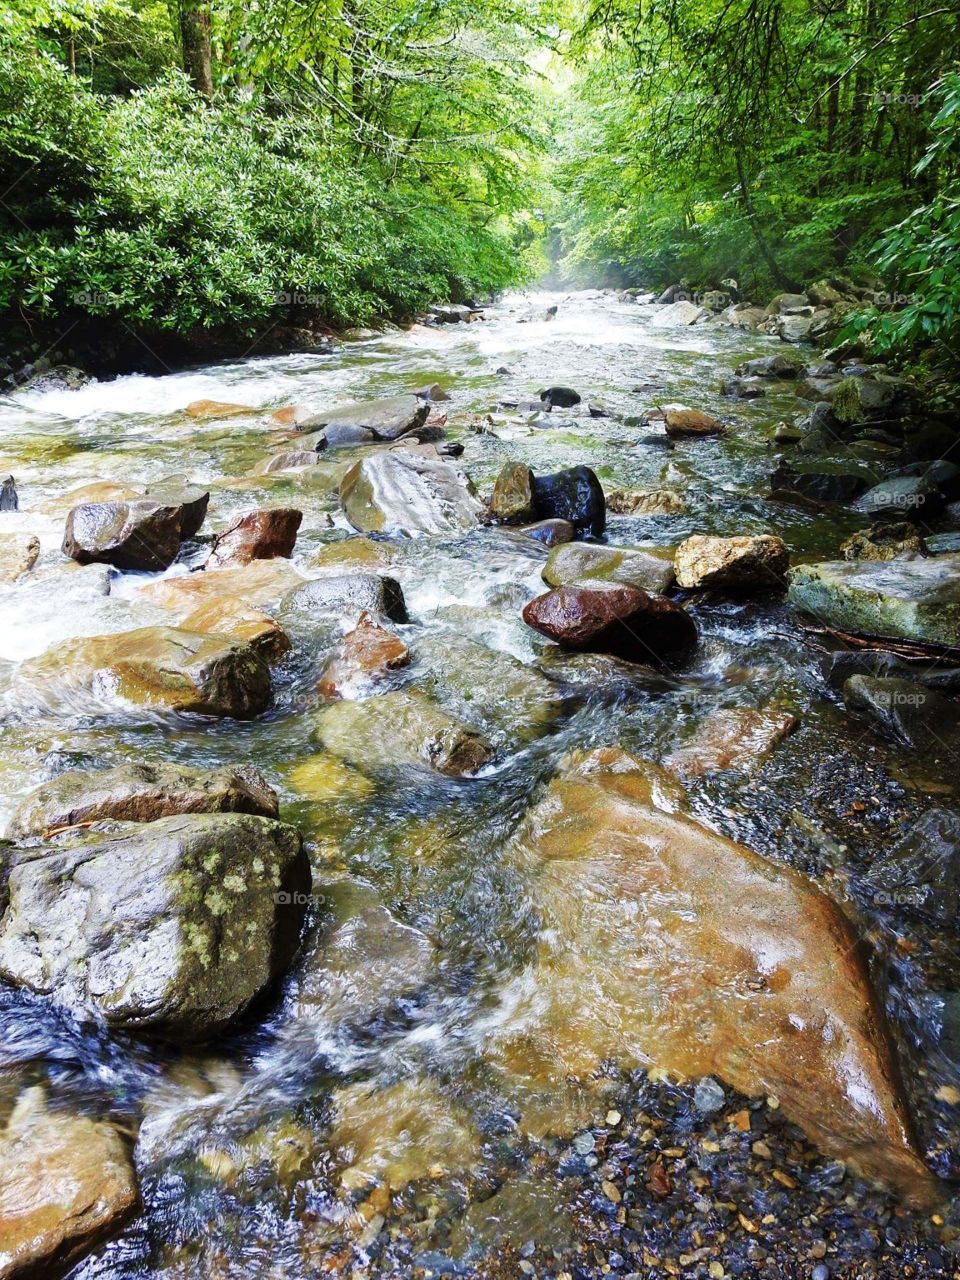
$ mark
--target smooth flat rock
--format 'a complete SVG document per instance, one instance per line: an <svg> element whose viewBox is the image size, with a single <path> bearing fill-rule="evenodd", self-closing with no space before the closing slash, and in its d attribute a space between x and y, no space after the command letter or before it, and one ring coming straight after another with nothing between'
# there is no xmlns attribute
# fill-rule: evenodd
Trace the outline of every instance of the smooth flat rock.
<svg viewBox="0 0 960 1280"><path fill-rule="evenodd" d="M187 416L199 421L215 420L241 416L255 416L262 411L254 407L230 402L221 402L208 399L199 399L188 404L184 411Z"/></svg>
<svg viewBox="0 0 960 1280"><path fill-rule="evenodd" d="M21 704L63 713L108 711L119 702L141 707L201 715L250 719L267 709L272 697L270 670L251 646L225 636L197 633L166 627L148 627L118 634L70 639L21 665L14 674L13 690Z"/></svg>
<svg viewBox="0 0 960 1280"><path fill-rule="evenodd" d="M189 1041L205 1038L226 1026L287 966L297 948L310 884L309 864L297 829L267 818L233 813L176 815L149 823L124 825L116 835L93 835L39 856L34 849L12 857L8 883L9 901L0 920L0 973L8 981L45 996L80 1015L102 1019L111 1026Z"/></svg>
<svg viewBox="0 0 960 1280"><path fill-rule="evenodd" d="M311 580L297 587L284 598L280 612L283 618L291 620L308 620L339 615L350 615L358 617L364 612L399 623L409 621L402 589L398 580L385 574L358 572L331 574Z"/></svg>
<svg viewBox="0 0 960 1280"><path fill-rule="evenodd" d="M670 560L638 549L612 547L575 543L555 547L548 557L541 576L550 586L560 586L586 579L596 578L642 588L647 591L661 594L674 584L674 567Z"/></svg>
<svg viewBox="0 0 960 1280"><path fill-rule="evenodd" d="M843 685L843 699L848 710L874 724L884 736L907 747L923 750L932 757L945 753L952 756L960 745L960 705L952 698L919 682L895 676L881 677L859 674L850 677Z"/></svg>
<svg viewBox="0 0 960 1280"><path fill-rule="evenodd" d="M201 606L237 602L268 611L277 606L288 591L304 580L287 559L277 558L272 560L253 561L246 565L205 570L148 583L138 591L138 599L169 610L179 621Z"/></svg>
<svg viewBox="0 0 960 1280"><path fill-rule="evenodd" d="M345 428L358 428L371 433L376 439L392 441L415 430L424 424L430 412L430 405L414 395L401 395L360 402L314 413L297 425L302 430Z"/></svg>
<svg viewBox="0 0 960 1280"><path fill-rule="evenodd" d="M745 707L723 709L709 715L686 741L665 759L665 766L684 777L692 778L730 769L750 771L773 751L778 744L796 728L799 722L791 713L767 708L760 710Z"/></svg>
<svg viewBox="0 0 960 1280"><path fill-rule="evenodd" d="M34 1086L19 1095L0 1138L0 1279L5 1280L20 1276L51 1276L59 1274L120 1226L137 1205L139 1194L130 1155L118 1132L111 1125L81 1114L48 1107L43 1088Z"/></svg>
<svg viewBox="0 0 960 1280"><path fill-rule="evenodd" d="M728 434L728 428L713 415L697 409L677 404L664 406L663 417L667 436L672 439L688 437L721 436Z"/></svg>
<svg viewBox="0 0 960 1280"><path fill-rule="evenodd" d="M173 764L163 765L120 765L106 770L68 770L31 792L19 805L9 823L5 838L16 840L42 835L49 831L107 819L134 822L150 822L162 817L185 813L240 812L275 818L279 813L277 794L254 769L248 767L208 770Z"/></svg>
<svg viewBox="0 0 960 1280"><path fill-rule="evenodd" d="M484 508L472 492L465 474L450 462L424 456L409 449L395 449L357 462L345 475L340 486L341 505L350 524L361 533L383 532L409 537L464 532L476 527L484 513Z"/></svg>
<svg viewBox="0 0 960 1280"><path fill-rule="evenodd" d="M221 600L209 600L192 610L182 621L182 630L226 636L248 645L268 663L279 661L291 648L291 641L277 621L265 612L236 598L228 598Z"/></svg>
<svg viewBox="0 0 960 1280"><path fill-rule="evenodd" d="M513 856L530 879L532 898L542 915L538 955L503 994L502 1016L487 1049L512 1070L539 1078L588 1077L608 1058L629 1066L656 1066L695 1079L709 1075L752 1097L776 1095L785 1116L800 1126L819 1147L918 1204L936 1203L940 1190L917 1153L887 1025L851 926L838 906L808 880L707 829L680 811L684 792L670 775L614 747L569 756L517 837Z"/></svg>
<svg viewBox="0 0 960 1280"><path fill-rule="evenodd" d="M710 314L706 309L690 301L677 301L666 305L652 316L649 322L650 326L655 328L682 327L691 325L708 318Z"/></svg>
<svg viewBox="0 0 960 1280"><path fill-rule="evenodd" d="M960 648L960 554L947 554L925 559L880 562L858 561L835 561L797 566L790 571L788 599L794 606L830 627L872 636L915 641Z"/></svg>

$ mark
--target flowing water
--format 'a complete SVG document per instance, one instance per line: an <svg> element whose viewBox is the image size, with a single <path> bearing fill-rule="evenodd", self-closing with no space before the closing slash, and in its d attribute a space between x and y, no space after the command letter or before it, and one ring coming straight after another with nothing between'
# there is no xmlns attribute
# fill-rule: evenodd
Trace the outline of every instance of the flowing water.
<svg viewBox="0 0 960 1280"><path fill-rule="evenodd" d="M394 545L389 555L413 621L400 631L419 657L408 678L428 678L440 699L481 725L498 749L494 763L468 782L405 766L347 764L322 754L314 741L317 664L330 635L305 627L277 674L274 709L251 723L176 720L121 708L62 705L25 716L8 690L17 664L73 636L119 632L168 620L140 591L156 575L116 574L106 595L99 570L76 571L58 552L71 490L102 483L138 488L178 474L211 488L208 530L259 504L295 505L305 514L293 562L307 576L320 547L350 537L335 487L356 451L343 450L307 471L254 475L256 466L289 437L258 415L197 423L181 411L200 397L270 409L294 403L318 407L441 383L450 393L447 434L465 444L462 465L482 493L506 461L520 458L540 473L584 462L611 488L672 488L687 502L682 514L609 518L609 543L667 549L692 533L778 532L795 560L830 558L857 520L768 501L772 426L806 410L789 390L749 402L722 400L719 383L739 361L781 349L776 340L714 325L672 330L649 326L655 308L621 304L609 292L503 299L477 324L392 332L343 346L334 354L255 358L159 377L129 376L71 391L15 395L0 401L0 472L16 475L22 510L0 516L4 530L36 533L43 549L36 569L16 586L0 587L0 688L9 699L0 746L0 824L29 790L66 767L104 767L130 761L256 764L281 795L282 814L309 837L316 889L303 953L284 982L227 1037L200 1051L179 1051L82 1027L41 1001L0 992L0 1104L7 1108L26 1083L44 1082L56 1103L111 1117L136 1140L144 1209L104 1251L77 1267L82 1276L291 1275L334 1271L345 1240L360 1274L387 1275L383 1206L364 1194L379 1179L403 1195L413 1256L466 1258L534 1236L562 1250L575 1228L562 1212L562 1179L536 1175L531 1142L565 1142L603 1106L602 1093L513 1074L487 1052L516 1000L517 978L541 941L542 917L524 863L504 851L562 756L575 749L616 743L654 763L665 759L711 711L772 706L798 716L800 727L759 770L716 774L690 784L688 807L703 823L817 879L859 909L906 1062L923 1143L941 1173L952 1173L953 1126L933 1094L956 1077L946 1012L956 1005L949 962L923 937L897 949L905 927L892 908L863 899L857 878L875 848L929 804L955 801L949 761L910 761L849 719L824 690L817 649L783 602L690 601L702 639L696 656L676 675L562 660L519 619L521 605L542 590L543 549L502 529ZM732 425L728 438L682 442L669 452L636 442L643 431L628 419L671 400L714 411ZM501 669L489 654L505 653L543 670L557 685L547 733L531 726L529 707L500 696ZM578 388L585 404L538 427L507 411L477 430L501 396L529 396L557 382ZM502 1209L493 1219L474 1211L496 1189ZM602 401L612 416L589 418L586 399ZM554 302L556 319L537 319Z"/></svg>

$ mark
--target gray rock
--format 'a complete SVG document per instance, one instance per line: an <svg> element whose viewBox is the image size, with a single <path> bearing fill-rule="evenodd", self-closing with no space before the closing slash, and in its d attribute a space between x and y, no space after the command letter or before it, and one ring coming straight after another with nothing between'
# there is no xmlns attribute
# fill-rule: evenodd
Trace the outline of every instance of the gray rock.
<svg viewBox="0 0 960 1280"><path fill-rule="evenodd" d="M866 492L855 503L857 510L873 517L881 516L905 518L933 515L945 505L944 494L925 476L892 476Z"/></svg>
<svg viewBox="0 0 960 1280"><path fill-rule="evenodd" d="M238 814L193 814L123 827L115 835L91 835L57 852L11 854L7 905L0 922L0 974L10 982L44 996L82 1016L101 1018L111 1026L189 1041L207 1038L231 1022L287 966L297 948L310 884L310 869L297 829L265 818Z"/></svg>
<svg viewBox="0 0 960 1280"><path fill-rule="evenodd" d="M651 327L660 328L689 326L709 318L711 313L699 305L689 301L676 301L666 306L652 316L649 323Z"/></svg>
<svg viewBox="0 0 960 1280"><path fill-rule="evenodd" d="M408 448L398 448L358 461L344 476L340 488L341 504L350 524L360 532L382 532L410 536L463 532L477 526L483 514L483 507L473 493L465 474L451 463Z"/></svg>
<svg viewBox="0 0 960 1280"><path fill-rule="evenodd" d="M0 512L18 511L19 507L19 498L14 478L11 474L0 480Z"/></svg>
<svg viewBox="0 0 960 1280"><path fill-rule="evenodd" d="M726 1100L726 1096L723 1088L716 1080L708 1076L700 1079L695 1087L694 1094L694 1104L702 1114L712 1114L724 1106Z"/></svg>
<svg viewBox="0 0 960 1280"><path fill-rule="evenodd" d="M906 746L924 750L932 755L955 752L960 744L960 706L951 698L918 682L894 677L877 678L865 675L856 675L849 678L843 686L843 699L848 710L874 723L885 736Z"/></svg>
<svg viewBox="0 0 960 1280"><path fill-rule="evenodd" d="M340 422L329 425L320 432L313 446L319 451L327 447L332 448L376 443L377 437L369 428L353 424Z"/></svg>
<svg viewBox="0 0 960 1280"><path fill-rule="evenodd" d="M81 564L106 563L122 570L160 571L172 564L178 553L181 537L182 510L180 506L160 505L152 501L141 500L130 502L83 503L73 508L68 515L62 547L63 553Z"/></svg>
<svg viewBox="0 0 960 1280"><path fill-rule="evenodd" d="M430 412L430 405L414 395L410 394L360 402L314 413L298 424L300 430L308 431L322 428L329 432L331 428L358 428L371 432L375 438L383 440L396 440L419 427L425 422Z"/></svg>
<svg viewBox="0 0 960 1280"><path fill-rule="evenodd" d="M898 911L924 918L956 935L960 918L960 817L955 812L941 808L931 808L925 812L894 842L885 844L864 877L866 886L871 890L874 906L895 907Z"/></svg>
<svg viewBox="0 0 960 1280"><path fill-rule="evenodd" d="M916 663L910 663L895 653L881 649L838 650L826 656L821 663L822 674L828 685L837 692L841 691L845 682L853 675L867 675L878 678L893 677L920 683L928 687L952 694L960 694L960 667L947 667L933 666L925 659Z"/></svg>
<svg viewBox="0 0 960 1280"><path fill-rule="evenodd" d="M551 586L558 586L594 578L640 587L650 592L662 593L674 585L675 577L674 565L670 560L651 555L641 549L609 547L578 543L557 546L551 551L542 572L543 580Z"/></svg>
<svg viewBox="0 0 960 1280"><path fill-rule="evenodd" d="M286 595L281 605L281 617L306 620L333 615L358 615L365 611L379 617L402 623L408 620L402 588L397 580L390 576L371 573L346 573L326 576L311 580L295 588Z"/></svg>
<svg viewBox="0 0 960 1280"><path fill-rule="evenodd" d="M36 394L54 391L76 390L96 380L78 368L64 364L55 366L34 374L18 390Z"/></svg>

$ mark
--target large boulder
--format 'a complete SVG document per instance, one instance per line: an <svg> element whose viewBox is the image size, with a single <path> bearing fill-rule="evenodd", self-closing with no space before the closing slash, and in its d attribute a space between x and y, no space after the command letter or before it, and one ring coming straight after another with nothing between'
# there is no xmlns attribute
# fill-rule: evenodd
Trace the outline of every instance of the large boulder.
<svg viewBox="0 0 960 1280"><path fill-rule="evenodd" d="M56 1276L63 1272L122 1223L136 1207L139 1198L135 1174L126 1144L113 1126L82 1114L49 1107L42 1087L36 1085L20 1094L0 1135L0 1279L9 1280L21 1276Z"/></svg>
<svg viewBox="0 0 960 1280"><path fill-rule="evenodd" d="M212 716L228 716L246 720L257 716L269 706L272 696L270 671L252 647L229 637L165 627L149 627L111 635L74 638L20 665L14 676L13 691L20 705L75 715L81 707L88 712L103 712L112 702L131 703L141 707Z"/></svg>
<svg viewBox="0 0 960 1280"><path fill-rule="evenodd" d="M341 503L349 523L360 532L383 532L413 537L425 535L463 532L476 527L483 513L483 507L474 495L465 474L451 463L403 447L360 460L346 473L340 486Z"/></svg>
<svg viewBox="0 0 960 1280"><path fill-rule="evenodd" d="M152 501L139 500L130 502L83 503L73 508L68 515L62 547L63 553L81 564L106 563L122 570L162 571L172 564L178 553L181 539L182 507L161 505Z"/></svg>
<svg viewBox="0 0 960 1280"><path fill-rule="evenodd" d="M661 328L689 326L709 318L710 312L697 304L689 301L679 300L668 304L654 314L649 321L651 327Z"/></svg>
<svg viewBox="0 0 960 1280"><path fill-rule="evenodd" d="M87 836L56 852L12 854L8 880L8 904L0 920L0 975L81 1015L101 1018L113 1027L155 1033L176 1040L204 1039L226 1026L287 966L297 948L310 887L310 870L299 833L292 827L260 816L233 813L172 816L145 824L124 825L116 834Z"/></svg>
<svg viewBox="0 0 960 1280"><path fill-rule="evenodd" d="M719 537L695 535L681 542L677 549L675 565L678 585L687 589L715 589L733 592L784 590L789 562L789 555L785 544L780 538L770 535Z"/></svg>
<svg viewBox="0 0 960 1280"><path fill-rule="evenodd" d="M418 691L403 689L390 691L362 701L341 701L332 703L318 714L316 733L326 750L359 767L376 768L417 764L430 767L442 774L457 777L473 774L492 759L493 747L476 729L446 713L429 697Z"/></svg>
<svg viewBox="0 0 960 1280"><path fill-rule="evenodd" d="M686 653L697 644L697 631L692 619L680 606L663 596L651 594L637 587L596 580L561 587L537 597L525 606L522 616L525 622L566 649L606 653L635 662L659 661Z"/></svg>
<svg viewBox="0 0 960 1280"><path fill-rule="evenodd" d="M321 428L328 432L338 429L357 429L371 433L375 439L390 441L396 440L423 425L430 414L430 405L415 395L403 394L396 396L350 404L333 409L315 412L298 424L299 430L313 430Z"/></svg>
<svg viewBox="0 0 960 1280"><path fill-rule="evenodd" d="M279 812L277 794L255 770L249 767L225 768L213 771L175 764L163 765L120 765L106 770L68 770L30 793L19 805L8 824L6 838L18 840L107 819L134 822L150 822L162 817L188 813L241 812L276 818Z"/></svg>
<svg viewBox="0 0 960 1280"><path fill-rule="evenodd" d="M840 423L858 423L875 418L890 416L902 405L907 394L907 385L902 380L884 376L845 376L832 401L834 414Z"/></svg>
<svg viewBox="0 0 960 1280"><path fill-rule="evenodd" d="M301 510L290 508L261 508L239 517L223 532L216 537L209 561L211 567L246 564L253 560L267 560L277 558L290 558L303 517Z"/></svg>
<svg viewBox="0 0 960 1280"><path fill-rule="evenodd" d="M663 1069L693 1079L711 1075L752 1098L775 1095L786 1118L800 1126L821 1149L924 1206L938 1202L939 1188L916 1151L890 1035L854 932L844 912L810 881L713 832L682 812L683 792L670 775L614 747L569 757L519 833L513 853L528 879L540 922L538 953L503 995L503 1015L489 1034L488 1050L513 1071L557 1081L572 1075L588 1081L605 1061Z"/></svg>
<svg viewBox="0 0 960 1280"><path fill-rule="evenodd" d="M229 605L242 605L269 610L273 609L294 586L304 580L286 558L255 560L248 564L169 577L145 584L138 592L138 599L167 610L180 622L196 610L205 606L225 607Z"/></svg>
<svg viewBox="0 0 960 1280"><path fill-rule="evenodd" d="M882 517L893 517L930 518L945 506L945 497L932 480L922 475L907 476L901 475L888 478L864 493L855 503L856 509L873 518Z"/></svg>
<svg viewBox="0 0 960 1280"><path fill-rule="evenodd" d="M587 466L580 465L554 473L532 477L533 514L536 520L559 519L568 521L582 534L598 537L604 532L606 517L606 505L602 487L595 473Z"/></svg>
<svg viewBox="0 0 960 1280"><path fill-rule="evenodd" d="M143 492L144 498L163 506L177 506L181 512L181 525L180 532L181 540L194 537L203 524L208 510L210 494L209 490L199 485L193 484L184 476L172 476L147 486Z"/></svg>
<svg viewBox="0 0 960 1280"><path fill-rule="evenodd" d="M331 574L309 581L294 589L282 602L281 617L307 621L332 616L359 616L364 612L400 623L409 621L402 589L398 581L391 576L373 573L354 572L342 574Z"/></svg>
<svg viewBox="0 0 960 1280"><path fill-rule="evenodd" d="M654 593L663 593L674 584L674 569L670 560L639 549L611 547L579 543L572 543L554 548L550 553L542 571L543 580L551 586L560 586L594 578L635 586Z"/></svg>
<svg viewBox="0 0 960 1280"><path fill-rule="evenodd" d="M182 619L182 628L188 631L226 636L250 646L268 663L276 662L291 650L291 641L277 621L265 612L234 597L227 597L221 601L211 600L201 604Z"/></svg>
<svg viewBox="0 0 960 1280"><path fill-rule="evenodd" d="M833 561L797 566L790 571L788 599L793 605L829 627L874 636L960 648L960 555L949 554L923 559L882 562L858 561Z"/></svg>

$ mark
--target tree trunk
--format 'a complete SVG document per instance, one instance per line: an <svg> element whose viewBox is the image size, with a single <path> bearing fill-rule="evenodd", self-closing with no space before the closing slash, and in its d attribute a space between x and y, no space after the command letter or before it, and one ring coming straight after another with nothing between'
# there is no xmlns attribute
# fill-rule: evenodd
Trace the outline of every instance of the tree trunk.
<svg viewBox="0 0 960 1280"><path fill-rule="evenodd" d="M213 94L211 41L211 21L209 8L199 0L180 0L180 30L184 69L198 92L209 99Z"/></svg>
<svg viewBox="0 0 960 1280"><path fill-rule="evenodd" d="M782 290L799 293L799 286L784 275L765 239L750 195L741 152L736 150L735 155L739 187L743 205L760 253L770 270L773 280Z"/></svg>

